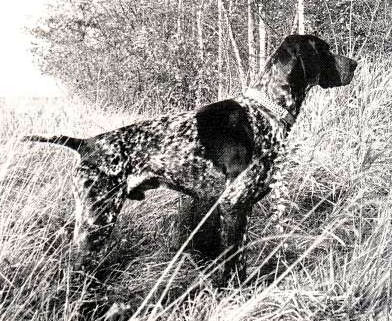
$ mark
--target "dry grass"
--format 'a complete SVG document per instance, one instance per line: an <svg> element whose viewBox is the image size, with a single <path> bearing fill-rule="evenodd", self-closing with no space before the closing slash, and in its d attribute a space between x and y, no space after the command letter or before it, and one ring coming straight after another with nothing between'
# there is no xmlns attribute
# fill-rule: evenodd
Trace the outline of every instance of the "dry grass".
<svg viewBox="0 0 392 321"><path fill-rule="evenodd" d="M283 229L276 230L277 222L268 217L269 200L264 200L257 205L250 225L249 271L254 277L248 285L219 292L212 286L208 273L194 256L183 254L145 306L134 319L153 320L313 320L387 320L391 316L391 286L392 238L391 232L392 184L392 61L377 62L362 60L352 85L343 88L327 90L313 89L290 138L290 151L286 176L289 188L290 207L278 223ZM152 192L145 202L127 203L113 237L118 245L108 259L107 282L97 285L92 275L72 272L69 261L74 202L69 189L72 170L79 158L70 151L55 146L19 143L18 139L23 135L31 133L89 136L130 123L135 119L135 115L110 111L104 112L93 106L60 100L55 101L9 101L0 103L2 117L0 121L0 214L0 320L81 320L84 305L96 310L91 319L115 303L111 310L128 317L137 310L173 256L170 235L177 211L178 195L168 191Z"/></svg>

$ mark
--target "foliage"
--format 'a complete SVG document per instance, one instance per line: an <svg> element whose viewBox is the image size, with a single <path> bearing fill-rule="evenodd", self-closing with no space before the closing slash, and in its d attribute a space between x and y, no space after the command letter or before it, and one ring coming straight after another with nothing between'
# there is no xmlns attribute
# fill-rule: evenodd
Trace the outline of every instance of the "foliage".
<svg viewBox="0 0 392 321"><path fill-rule="evenodd" d="M232 48L227 35L227 24L224 24L224 48L218 48L217 7L215 1L170 1L122 0L118 1L98 0L91 1L77 0L57 0L51 6L49 12L32 31L36 39L33 51L43 71L59 78L74 92L101 106L115 106L122 109L155 112L194 108L198 90L203 104L217 99L218 68L217 64L218 50L222 51L224 58L222 72L225 96L239 91L238 71ZM344 0L314 1L305 1L305 14L308 31L319 35L336 46L336 50L354 55L375 51L390 52L392 47L391 40L391 5L385 0L374 2L367 0L350 1ZM296 1L257 1L255 8L262 6L267 27L269 51L273 50L286 34L291 32L296 10ZM247 2L227 0L223 3L241 56L243 66L248 69L247 34ZM198 9L202 12L202 38L203 48L199 49L199 36L196 22ZM203 51L202 57L197 53Z"/></svg>
<svg viewBox="0 0 392 321"><path fill-rule="evenodd" d="M308 23L308 28L313 30L331 43L335 45L337 51L347 54L358 56L362 54L377 53L390 53L392 50L391 23L392 13L392 7L390 1L382 0L373 1L363 0L349 1L351 0L325 0L320 3L320 1L310 1L307 7Z"/></svg>
<svg viewBox="0 0 392 321"><path fill-rule="evenodd" d="M34 51L44 72L60 77L63 82L78 93L99 104L106 105L114 105L125 108L130 108L137 104L138 111L153 110L169 110L173 107L190 108L194 107L195 93L199 81L197 74L203 63L209 66L204 74L206 84L214 82L214 60L210 52L209 44L213 43L210 39L214 30L205 35L206 49L205 61L200 62L195 55L196 47L194 24L195 8L189 7L182 8L186 13L181 21L181 31L178 30L178 8L172 3L167 5L165 1L141 1L125 0L117 2L105 1L75 1L71 2L59 1L51 7L50 16L31 32L41 41L36 44ZM212 95L213 89L206 85L204 89L207 98Z"/></svg>

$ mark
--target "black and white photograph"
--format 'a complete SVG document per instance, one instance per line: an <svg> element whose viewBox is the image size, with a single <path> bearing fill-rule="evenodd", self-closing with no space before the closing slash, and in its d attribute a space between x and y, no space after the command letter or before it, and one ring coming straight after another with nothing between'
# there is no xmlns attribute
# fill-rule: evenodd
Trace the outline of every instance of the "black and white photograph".
<svg viewBox="0 0 392 321"><path fill-rule="evenodd" d="M392 321L392 0L3 0L0 4L0 252L0 321Z"/></svg>

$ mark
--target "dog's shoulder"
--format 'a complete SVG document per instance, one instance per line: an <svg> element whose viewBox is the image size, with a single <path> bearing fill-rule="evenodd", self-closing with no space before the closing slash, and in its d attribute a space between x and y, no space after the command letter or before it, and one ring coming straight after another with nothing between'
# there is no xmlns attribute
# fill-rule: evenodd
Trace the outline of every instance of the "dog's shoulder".
<svg viewBox="0 0 392 321"><path fill-rule="evenodd" d="M232 99L227 99L207 105L199 109L196 114L197 128L199 137L202 141L211 137L226 136L237 139L241 141L246 140L253 141L253 135L247 112L239 103Z"/></svg>
<svg viewBox="0 0 392 321"><path fill-rule="evenodd" d="M232 99L228 99L205 106L198 110L196 114L197 132L197 136L205 151L203 157L212 160L215 165L223 169L224 172L229 171L232 166L231 162L234 160L244 166L250 161L253 153L254 144L253 133L247 109L242 107L239 103Z"/></svg>

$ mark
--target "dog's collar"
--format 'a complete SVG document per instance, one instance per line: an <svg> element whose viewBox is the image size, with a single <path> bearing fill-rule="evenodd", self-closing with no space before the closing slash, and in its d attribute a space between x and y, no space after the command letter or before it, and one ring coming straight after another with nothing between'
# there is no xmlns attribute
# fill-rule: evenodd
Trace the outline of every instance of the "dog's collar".
<svg viewBox="0 0 392 321"><path fill-rule="evenodd" d="M264 93L254 88L247 88L242 94L244 98L256 101L258 105L262 106L275 116L278 120L282 120L286 122L291 125L294 125L295 119L291 113L281 106L280 106L267 97Z"/></svg>

